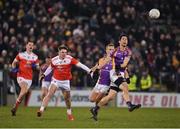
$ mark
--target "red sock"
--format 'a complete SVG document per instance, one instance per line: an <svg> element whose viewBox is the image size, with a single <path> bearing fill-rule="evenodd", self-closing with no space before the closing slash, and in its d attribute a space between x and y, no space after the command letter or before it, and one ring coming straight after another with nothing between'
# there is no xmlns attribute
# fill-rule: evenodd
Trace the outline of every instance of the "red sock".
<svg viewBox="0 0 180 129"><path fill-rule="evenodd" d="M22 101L16 100L15 107L17 109L19 105L21 102Z"/></svg>

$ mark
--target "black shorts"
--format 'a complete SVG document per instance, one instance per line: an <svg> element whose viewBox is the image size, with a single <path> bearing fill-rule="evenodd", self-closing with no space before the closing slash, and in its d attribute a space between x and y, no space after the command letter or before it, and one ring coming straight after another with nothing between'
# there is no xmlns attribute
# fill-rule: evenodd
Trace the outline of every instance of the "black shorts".
<svg viewBox="0 0 180 129"><path fill-rule="evenodd" d="M120 88L115 86L110 86L110 90L115 90L113 91L119 92L120 90Z"/></svg>

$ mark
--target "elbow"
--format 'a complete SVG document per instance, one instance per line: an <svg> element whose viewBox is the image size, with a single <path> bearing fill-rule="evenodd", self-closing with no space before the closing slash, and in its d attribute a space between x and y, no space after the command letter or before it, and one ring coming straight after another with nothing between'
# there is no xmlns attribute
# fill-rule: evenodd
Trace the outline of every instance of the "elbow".
<svg viewBox="0 0 180 129"><path fill-rule="evenodd" d="M121 66L122 68L126 68L127 65L126 64L122 64Z"/></svg>
<svg viewBox="0 0 180 129"><path fill-rule="evenodd" d="M15 62L14 64L13 62L11 65L12 68L15 68L16 66Z"/></svg>

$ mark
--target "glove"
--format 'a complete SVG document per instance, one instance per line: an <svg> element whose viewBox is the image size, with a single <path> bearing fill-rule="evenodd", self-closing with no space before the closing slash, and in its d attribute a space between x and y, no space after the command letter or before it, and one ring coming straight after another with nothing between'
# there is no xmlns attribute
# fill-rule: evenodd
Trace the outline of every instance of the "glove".
<svg viewBox="0 0 180 129"><path fill-rule="evenodd" d="M32 68L36 68L37 65L34 63L31 64Z"/></svg>
<svg viewBox="0 0 180 129"><path fill-rule="evenodd" d="M92 70L88 73L90 74L91 78L93 78L93 74L94 74Z"/></svg>
<svg viewBox="0 0 180 129"><path fill-rule="evenodd" d="M99 69L97 69L93 72L92 77L94 80L98 80L99 76Z"/></svg>
<svg viewBox="0 0 180 129"><path fill-rule="evenodd" d="M20 70L17 68L12 68L11 71L12 73L16 73Z"/></svg>
<svg viewBox="0 0 180 129"><path fill-rule="evenodd" d="M129 85L130 83L130 78L126 78L126 81Z"/></svg>

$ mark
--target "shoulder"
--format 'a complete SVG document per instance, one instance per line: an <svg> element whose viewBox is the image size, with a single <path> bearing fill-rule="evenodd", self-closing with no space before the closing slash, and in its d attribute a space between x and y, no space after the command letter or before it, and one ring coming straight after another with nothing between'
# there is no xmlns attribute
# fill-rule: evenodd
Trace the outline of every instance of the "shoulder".
<svg viewBox="0 0 180 129"><path fill-rule="evenodd" d="M32 55L38 57L35 53L32 53Z"/></svg>
<svg viewBox="0 0 180 129"><path fill-rule="evenodd" d="M19 52L16 57L17 58L22 58L27 54L24 52Z"/></svg>
<svg viewBox="0 0 180 129"><path fill-rule="evenodd" d="M106 57L103 57L99 59L98 63L101 64L104 62L105 58Z"/></svg>
<svg viewBox="0 0 180 129"><path fill-rule="evenodd" d="M53 57L51 60L51 64L53 64L53 65L60 61L58 54L57 56Z"/></svg>
<svg viewBox="0 0 180 129"><path fill-rule="evenodd" d="M99 62L103 62L101 61L105 60L106 57L104 56L105 57L101 57L99 60Z"/></svg>
<svg viewBox="0 0 180 129"><path fill-rule="evenodd" d="M67 60L68 59L72 59L73 57L70 55L66 55Z"/></svg>
<svg viewBox="0 0 180 129"><path fill-rule="evenodd" d="M16 55L19 56L21 56L25 54L25 52L20 52Z"/></svg>
<svg viewBox="0 0 180 129"><path fill-rule="evenodd" d="M32 53L32 57L36 59L38 59L38 56L34 53Z"/></svg>
<svg viewBox="0 0 180 129"><path fill-rule="evenodd" d="M70 55L67 55L66 58L68 60L74 61L78 61L78 60Z"/></svg>
<svg viewBox="0 0 180 129"><path fill-rule="evenodd" d="M128 46L126 50L128 54L128 55L132 55L132 51Z"/></svg>
<svg viewBox="0 0 180 129"><path fill-rule="evenodd" d="M51 59L52 62L58 60L59 58L59 56L56 56Z"/></svg>

